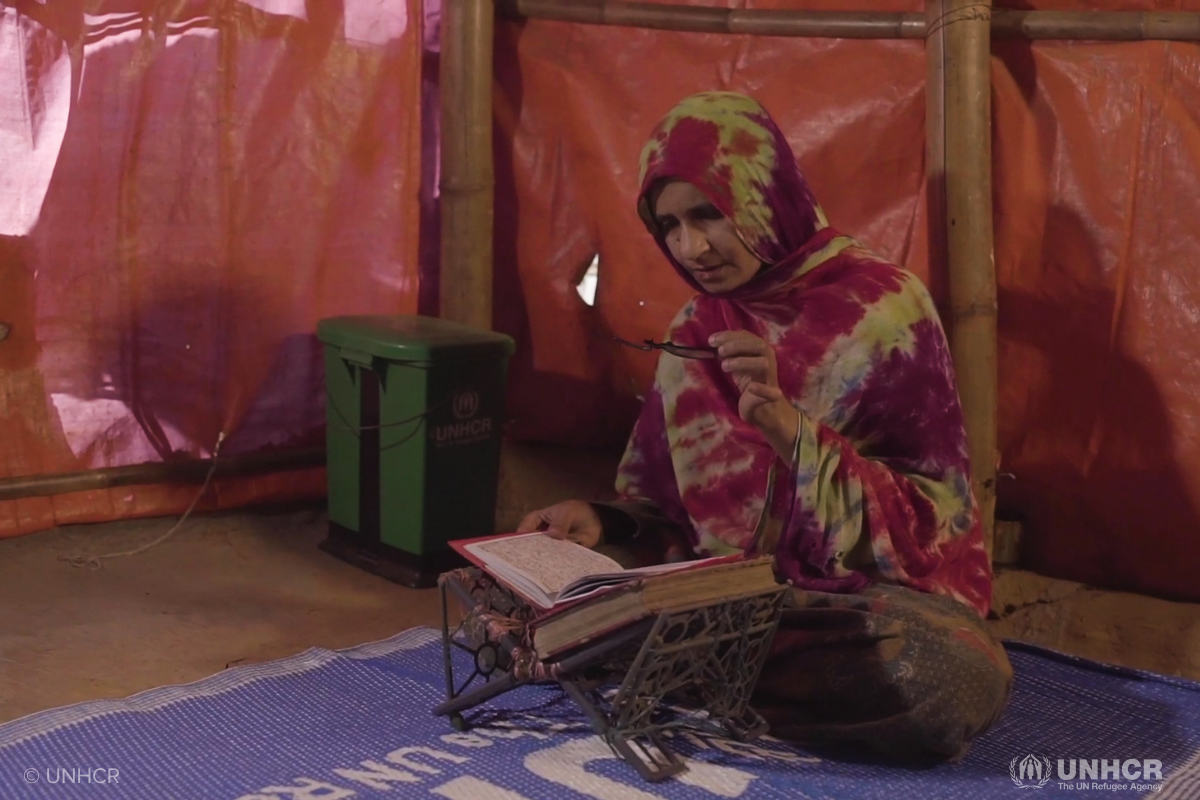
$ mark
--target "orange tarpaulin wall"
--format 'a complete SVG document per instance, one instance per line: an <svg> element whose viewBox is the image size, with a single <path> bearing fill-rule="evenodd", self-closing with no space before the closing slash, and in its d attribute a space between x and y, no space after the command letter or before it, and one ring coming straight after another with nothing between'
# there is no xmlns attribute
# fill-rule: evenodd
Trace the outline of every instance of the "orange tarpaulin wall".
<svg viewBox="0 0 1200 800"><path fill-rule="evenodd" d="M344 313L414 312L417 305L417 198L420 181L420 3L416 0L223 0L153 4L123 0L47 2L0 10L0 319L12 329L0 346L0 477L57 473L209 455L223 430L222 456L323 443L323 368L314 326L321 317ZM196 496L197 487L137 487L0 502L0 536L31 532L60 523L179 512ZM322 469L297 474L221 481L200 508L317 495L325 489Z"/></svg>
<svg viewBox="0 0 1200 800"><path fill-rule="evenodd" d="M220 429L234 432L222 453L318 442L322 393L312 329L320 316L361 311L407 312L432 310L428 283L417 287L420 156L420 9L413 0L390 28L337 21L363 12L346 0L331 6L227 2L207 7L218 33L201 39L174 11L150 46L139 33L96 50L84 37L82 81L36 224L0 239L0 321L13 321L11 340L0 344L0 476L57 472L161 458L175 448L205 455ZM999 280L1001 471L999 511L1025 517L1027 565L1045 573L1173 597L1200 599L1188 572L1200 553L1195 497L1200 497L1200 351L1192 330L1200 316L1200 229L1200 49L1188 43L995 43L993 50L996 257ZM685 34L540 22L498 22L496 40L496 327L518 338L509 397L511 435L525 439L612 447L624 440L651 375L654 358L611 345L611 336L659 336L689 293L655 248L634 213L638 151L654 122L687 92L724 87L757 95L781 121L833 223L925 277L939 301L946 298L946 275L929 274L926 263L924 51L921 42L803 40ZM141 488L0 504L0 536L65 521L180 510L196 491ZM305 484L276 477L228 484L221 502L321 491L319 470ZM595 307L585 306L573 287L597 254L601 269ZM356 40L349 31L399 30L384 42ZM421 249L437 237L426 216ZM386 0L363 9L399 9L401 0ZM29 199L37 174L18 189ZM39 63L54 64L49 44Z"/></svg>

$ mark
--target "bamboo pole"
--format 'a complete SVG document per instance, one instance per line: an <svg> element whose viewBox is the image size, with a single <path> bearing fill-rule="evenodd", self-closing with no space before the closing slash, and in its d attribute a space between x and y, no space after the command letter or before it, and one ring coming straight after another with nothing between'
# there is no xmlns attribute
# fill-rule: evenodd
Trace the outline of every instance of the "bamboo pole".
<svg viewBox="0 0 1200 800"><path fill-rule="evenodd" d="M997 38L1020 38L1032 40L1099 40L1122 41L1156 40L1200 41L1200 12L1109 12L1087 11L1069 12L1004 10L994 9L991 21L992 35Z"/></svg>
<svg viewBox="0 0 1200 800"><path fill-rule="evenodd" d="M440 188L441 220L440 317L488 330L492 328L493 266L493 211L494 175L492 145L492 67L494 11L493 0L447 0L443 5L440 69L441 115L441 165Z"/></svg>
<svg viewBox="0 0 1200 800"><path fill-rule="evenodd" d="M144 464L93 470L84 472L0 479L0 501L34 497L44 497L76 492L101 490L124 486L170 483L203 483L212 465L212 459L197 459L186 461ZM233 476L305 469L324 466L326 457L324 447L300 450L221 457L217 461L213 479Z"/></svg>
<svg viewBox="0 0 1200 800"><path fill-rule="evenodd" d="M984 0L928 0L927 11L931 36L927 39L928 77L928 173L931 199L943 208L929 210L941 218L934 221L930 245L934 263L944 257L949 281L950 308L948 331L966 426L974 493L978 503L989 558L992 552L997 462L997 351L996 330L997 296L993 250L991 120L990 27Z"/></svg>
<svg viewBox="0 0 1200 800"><path fill-rule="evenodd" d="M945 180L945 59L945 28L935 25L944 13L944 0L926 0L925 14L933 33L925 39L926 66L926 204L928 239L928 266L931 276L947 276L947 262Z"/></svg>
<svg viewBox="0 0 1200 800"><path fill-rule="evenodd" d="M923 39L928 31L953 20L990 23L994 37L1036 40L1200 40L1200 12L1070 12L993 9L986 3L957 4L950 15L928 21L925 14L857 11L752 10L601 0L497 0L497 12L508 18L524 18L690 32L821 38L887 39Z"/></svg>
<svg viewBox="0 0 1200 800"><path fill-rule="evenodd" d="M918 13L857 12L823 12L788 10L752 10L596 0L497 0L497 10L501 15L511 18L534 18L583 23L693 32L841 38L921 38L924 34L924 16Z"/></svg>

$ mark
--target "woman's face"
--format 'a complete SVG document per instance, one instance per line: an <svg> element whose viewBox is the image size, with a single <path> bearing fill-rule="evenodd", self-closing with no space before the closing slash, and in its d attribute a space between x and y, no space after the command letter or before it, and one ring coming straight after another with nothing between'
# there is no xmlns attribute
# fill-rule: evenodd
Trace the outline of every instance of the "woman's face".
<svg viewBox="0 0 1200 800"><path fill-rule="evenodd" d="M695 185L680 181L672 181L663 186L655 201L654 216L671 254L705 290L717 294L729 292L745 284L761 270L763 264L740 240L731 221L720 212Z"/></svg>

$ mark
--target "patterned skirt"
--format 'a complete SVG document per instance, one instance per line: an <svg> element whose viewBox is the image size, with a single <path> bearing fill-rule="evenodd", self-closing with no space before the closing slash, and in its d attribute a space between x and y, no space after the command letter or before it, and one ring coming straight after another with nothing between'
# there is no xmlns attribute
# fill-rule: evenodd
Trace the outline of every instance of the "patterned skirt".
<svg viewBox="0 0 1200 800"><path fill-rule="evenodd" d="M804 745L869 750L895 761L955 761L964 757L972 741L995 723L1007 705L1014 676L1003 647L990 635L983 620L973 610L949 598L890 585L877 585L862 593L851 595L793 590L753 697L753 706L769 720L772 735Z"/></svg>

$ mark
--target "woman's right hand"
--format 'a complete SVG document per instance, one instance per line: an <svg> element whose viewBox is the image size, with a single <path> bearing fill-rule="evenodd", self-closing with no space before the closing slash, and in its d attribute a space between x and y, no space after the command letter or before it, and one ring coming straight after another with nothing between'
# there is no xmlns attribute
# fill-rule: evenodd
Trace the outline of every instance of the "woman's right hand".
<svg viewBox="0 0 1200 800"><path fill-rule="evenodd" d="M523 519L516 531L522 533L544 531L553 538L570 540L588 548L594 548L600 543L602 536L602 526L600 518L589 503L579 500L567 500L544 509L532 512Z"/></svg>

